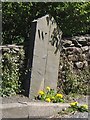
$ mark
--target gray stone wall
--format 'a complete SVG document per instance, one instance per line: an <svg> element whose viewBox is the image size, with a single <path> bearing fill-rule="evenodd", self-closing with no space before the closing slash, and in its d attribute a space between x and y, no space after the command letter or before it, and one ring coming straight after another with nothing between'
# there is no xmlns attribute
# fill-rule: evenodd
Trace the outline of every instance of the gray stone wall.
<svg viewBox="0 0 90 120"><path fill-rule="evenodd" d="M84 67L88 67L90 63L90 35L87 35L83 36L75 36L71 38L65 39L62 40L63 46L63 52L62 50L63 54L65 54L67 57L68 61L73 63L73 67L77 69L83 69Z"/></svg>
<svg viewBox="0 0 90 120"><path fill-rule="evenodd" d="M71 38L68 38L62 39L62 50L60 54L60 62L59 66L58 83L58 91L63 91L67 94L73 91L73 92L77 92L81 94L83 94L81 93L87 94L88 90L88 86L90 77L89 73L90 71L90 35L86 35L82 36L75 36Z"/></svg>

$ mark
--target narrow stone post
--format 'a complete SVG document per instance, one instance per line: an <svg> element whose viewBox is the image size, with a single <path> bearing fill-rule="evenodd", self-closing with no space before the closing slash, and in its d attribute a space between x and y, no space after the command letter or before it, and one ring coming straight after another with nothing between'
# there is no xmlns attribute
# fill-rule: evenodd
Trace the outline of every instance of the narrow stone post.
<svg viewBox="0 0 90 120"><path fill-rule="evenodd" d="M43 90L47 87L45 86L50 86L52 88L56 90L57 86L58 73L59 61L59 50L55 55L56 46L51 44L53 31L57 28L57 24L55 23L54 18L49 16L50 15L46 15L46 16L39 18L36 20L32 21L31 32L30 39L28 43L27 56L27 70L26 77L25 86L27 95L31 98L32 98L37 94L39 90Z"/></svg>

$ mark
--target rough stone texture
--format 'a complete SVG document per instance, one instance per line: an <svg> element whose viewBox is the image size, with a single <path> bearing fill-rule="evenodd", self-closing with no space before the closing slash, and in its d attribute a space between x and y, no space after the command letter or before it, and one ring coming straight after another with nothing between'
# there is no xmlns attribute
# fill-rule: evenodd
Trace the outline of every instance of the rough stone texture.
<svg viewBox="0 0 90 120"><path fill-rule="evenodd" d="M44 118L45 116L45 118L53 115L56 114L61 110L68 107L70 105L66 103L61 104L59 103L54 103L38 102L26 102L26 104L22 103L23 104L19 103L13 103L13 104L11 103L7 104L3 104L2 107L0 105L0 110L2 110L2 118L37 118L35 117L40 118L38 117L42 118L40 117Z"/></svg>
<svg viewBox="0 0 90 120"><path fill-rule="evenodd" d="M84 68L83 67L83 62L76 62L75 64L78 69Z"/></svg>
<svg viewBox="0 0 90 120"><path fill-rule="evenodd" d="M32 23L31 30L32 31L31 34L30 39L28 45L28 51L30 51L26 54L28 54L27 68L32 70L26 75L26 84L25 82L26 89L25 87L27 94L26 92L27 96L29 93L30 98L32 98L37 94L39 90L42 90L46 88L46 86L50 86L52 88L56 89L57 87L58 72L59 62L59 58L60 56L58 51L55 55L56 47L54 46L52 46L50 41L54 30L58 27L57 26L53 18L50 18L49 15L47 15L43 17L33 21ZM32 43L32 47L31 45ZM29 89L30 87L30 91Z"/></svg>
<svg viewBox="0 0 90 120"><path fill-rule="evenodd" d="M60 110L64 109L70 106L69 103L54 103L38 102L26 102L24 103L12 103L4 104L1 106L0 104L0 110L2 110L2 116L0 117L5 118L16 118L14 119L19 118L61 118L59 117L64 118L62 117L67 118L88 118L88 114L87 112L81 113L78 112L74 114L61 116L60 114L57 115L58 112L60 112ZM80 105L84 104L85 102L84 103L80 103ZM80 101L82 102L81 99Z"/></svg>
<svg viewBox="0 0 90 120"><path fill-rule="evenodd" d="M68 55L69 62L70 61L78 61L78 59L79 59L77 55Z"/></svg>
<svg viewBox="0 0 90 120"><path fill-rule="evenodd" d="M83 46L85 47L81 47L83 53L84 52L85 52L89 50L89 47L87 46Z"/></svg>
<svg viewBox="0 0 90 120"><path fill-rule="evenodd" d="M2 117L5 118L28 118L28 108L26 107L15 107L17 108L12 108L8 109L10 108L4 109L2 111Z"/></svg>
<svg viewBox="0 0 90 120"><path fill-rule="evenodd" d="M72 41L68 40L65 40L63 44L63 45L67 47L67 46L71 46L72 45Z"/></svg>
<svg viewBox="0 0 90 120"><path fill-rule="evenodd" d="M67 57L67 59L70 61L68 62L72 61L77 69L81 69L85 67L88 67L90 63L89 64L90 59L89 55L90 57L90 53L89 50L90 52L90 47L89 43L90 39L90 35L88 34L89 35L79 36L75 36L71 38L65 39L62 40L63 46L63 51Z"/></svg>
<svg viewBox="0 0 90 120"><path fill-rule="evenodd" d="M54 54L55 48L54 47L50 45L50 42L48 45L48 54L47 63L45 77L45 87L48 86L49 86L54 89L56 90L57 86L58 75L59 61L59 52L56 54Z"/></svg>
<svg viewBox="0 0 90 120"><path fill-rule="evenodd" d="M88 74L86 79L85 76L85 75L83 71L86 71L86 74L90 72L90 45L89 43L90 39L90 35L85 35L83 36L75 36L71 38L66 38L64 39L63 37L62 42L62 47L63 45L62 49L63 48L61 53L60 56L59 74L58 75L58 88L59 90L57 91L62 91L60 90L65 88L64 86L63 88L63 83L65 83L65 82L67 83L66 79L66 75L68 76L70 74L66 74L66 72L65 71L69 70L74 73L73 74L72 76L76 75L77 77L79 76L80 78L79 79L74 78L77 80L79 80L79 81L85 84L82 85L81 83L82 86L86 85L86 87L88 86L89 81L88 76L89 78L89 74ZM75 45L73 45L71 46L71 44L73 44ZM82 73L82 77L80 76ZM80 80L81 77L81 80L83 81L81 81ZM87 82L87 83L85 82L86 80ZM66 44L67 42L68 44ZM72 43L70 44L68 43ZM71 77L70 75L69 77ZM85 88L87 89L88 89L88 88Z"/></svg>

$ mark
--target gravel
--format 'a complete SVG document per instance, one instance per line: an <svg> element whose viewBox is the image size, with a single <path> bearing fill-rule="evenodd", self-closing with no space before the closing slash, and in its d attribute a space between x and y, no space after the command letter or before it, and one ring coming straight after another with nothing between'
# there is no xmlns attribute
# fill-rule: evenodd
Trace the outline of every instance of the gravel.
<svg viewBox="0 0 90 120"><path fill-rule="evenodd" d="M88 112L80 113L82 112L78 112L73 115L71 115L71 118L88 118Z"/></svg>
<svg viewBox="0 0 90 120"><path fill-rule="evenodd" d="M82 112L84 113L80 112L77 112L73 114L70 113L66 115L62 115L58 114L51 117L52 118L88 118L88 112Z"/></svg>

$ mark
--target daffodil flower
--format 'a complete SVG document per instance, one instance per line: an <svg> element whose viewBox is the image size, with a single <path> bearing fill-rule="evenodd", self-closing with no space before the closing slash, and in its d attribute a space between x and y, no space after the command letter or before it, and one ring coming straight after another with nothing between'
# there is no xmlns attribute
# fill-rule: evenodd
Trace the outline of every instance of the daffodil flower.
<svg viewBox="0 0 90 120"><path fill-rule="evenodd" d="M77 102L70 103L70 106L77 106L78 104L78 102Z"/></svg>
<svg viewBox="0 0 90 120"><path fill-rule="evenodd" d="M48 85L46 89L49 91L50 91L50 87Z"/></svg>
<svg viewBox="0 0 90 120"><path fill-rule="evenodd" d="M63 95L61 94L57 94L56 97L63 98Z"/></svg>
<svg viewBox="0 0 90 120"><path fill-rule="evenodd" d="M51 99L50 98L46 98L45 102L46 101L47 102L51 102Z"/></svg>
<svg viewBox="0 0 90 120"><path fill-rule="evenodd" d="M88 105L84 104L82 107L86 109L88 109Z"/></svg>
<svg viewBox="0 0 90 120"><path fill-rule="evenodd" d="M44 95L44 91L41 90L41 92L40 90L38 94L40 95Z"/></svg>

